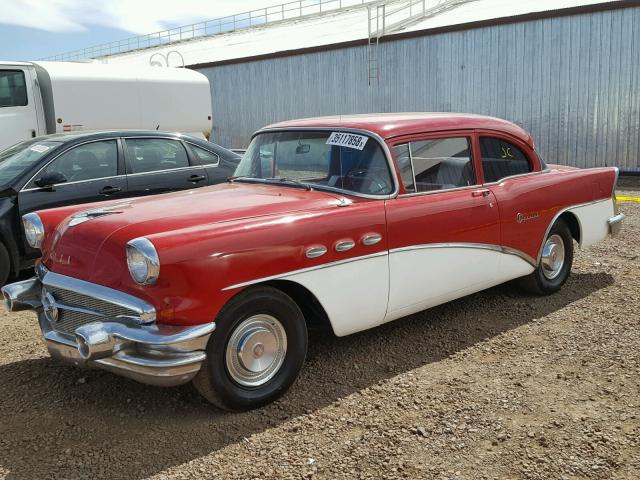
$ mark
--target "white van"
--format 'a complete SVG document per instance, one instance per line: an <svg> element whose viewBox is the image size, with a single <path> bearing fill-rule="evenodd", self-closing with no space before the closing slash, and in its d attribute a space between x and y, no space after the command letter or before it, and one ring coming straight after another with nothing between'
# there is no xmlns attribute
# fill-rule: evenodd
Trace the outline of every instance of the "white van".
<svg viewBox="0 0 640 480"><path fill-rule="evenodd" d="M92 63L48 62L0 62L0 150L23 140L47 134L81 130L130 129L159 130L181 132L208 139L211 131L212 120L211 92L207 77L195 71L182 68L149 67L145 68Z"/></svg>

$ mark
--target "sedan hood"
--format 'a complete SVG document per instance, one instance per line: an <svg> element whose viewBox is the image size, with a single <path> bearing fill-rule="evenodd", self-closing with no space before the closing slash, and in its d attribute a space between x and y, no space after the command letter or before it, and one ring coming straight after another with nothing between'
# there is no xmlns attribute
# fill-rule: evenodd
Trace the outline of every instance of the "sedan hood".
<svg viewBox="0 0 640 480"><path fill-rule="evenodd" d="M125 242L137 237L187 228L268 215L282 215L301 210L307 211L333 207L341 203L341 196L318 191L311 191L290 187L241 183L231 183L151 197L124 200L117 203L91 205L64 220L45 242L42 261L50 268L59 273L89 280L91 271L109 259L98 257L103 245L112 237ZM124 245L118 245L124 259Z"/></svg>

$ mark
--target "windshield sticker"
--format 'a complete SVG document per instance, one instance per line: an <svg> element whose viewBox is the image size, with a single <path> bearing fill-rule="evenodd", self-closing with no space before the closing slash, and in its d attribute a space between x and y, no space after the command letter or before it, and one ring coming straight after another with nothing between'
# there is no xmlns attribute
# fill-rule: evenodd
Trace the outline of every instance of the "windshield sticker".
<svg viewBox="0 0 640 480"><path fill-rule="evenodd" d="M43 153L49 150L51 148L45 145L41 145L37 144L30 147L30 150L34 151L38 153Z"/></svg>
<svg viewBox="0 0 640 480"><path fill-rule="evenodd" d="M327 141L326 144L340 146L359 150L363 150L367 142L368 137L360 135L348 133L336 132L332 132Z"/></svg>

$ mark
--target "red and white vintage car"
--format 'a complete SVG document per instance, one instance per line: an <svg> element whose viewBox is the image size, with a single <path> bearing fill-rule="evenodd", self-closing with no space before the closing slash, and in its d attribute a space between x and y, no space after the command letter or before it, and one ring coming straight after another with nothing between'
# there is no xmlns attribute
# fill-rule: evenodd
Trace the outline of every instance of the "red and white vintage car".
<svg viewBox="0 0 640 480"><path fill-rule="evenodd" d="M307 322L317 319L328 321L337 336L348 335L517 278L537 293L550 294L560 289L570 275L574 241L583 248L618 232L624 215L618 213L613 195L618 173L616 168L579 169L546 165L536 153L531 137L521 128L504 120L474 115L440 113L345 116L298 120L269 126L256 133L234 176L227 184L123 202L59 208L26 215L23 219L28 242L43 251L36 277L2 288L9 310L34 309L51 356L82 365L102 368L146 383L169 386L192 381L208 400L227 409L250 409L275 399L291 385L302 368L307 348Z"/></svg>

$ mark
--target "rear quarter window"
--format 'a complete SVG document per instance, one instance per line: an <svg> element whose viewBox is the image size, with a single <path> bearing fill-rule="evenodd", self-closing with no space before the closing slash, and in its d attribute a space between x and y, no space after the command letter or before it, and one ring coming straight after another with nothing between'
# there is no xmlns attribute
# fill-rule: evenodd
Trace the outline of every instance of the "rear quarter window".
<svg viewBox="0 0 640 480"><path fill-rule="evenodd" d="M484 181L487 183L495 182L510 176L528 173L533 170L529 160L520 148L512 143L499 138L491 137L480 137L480 143Z"/></svg>

